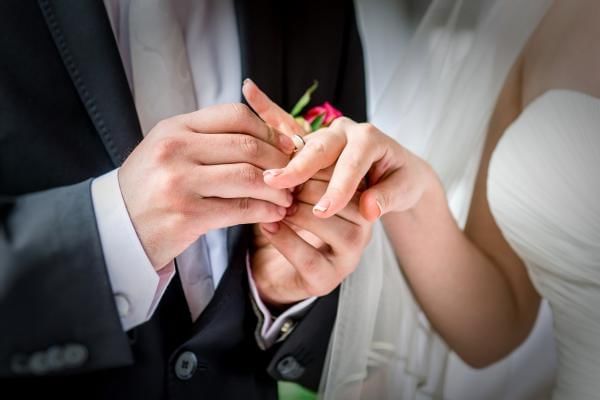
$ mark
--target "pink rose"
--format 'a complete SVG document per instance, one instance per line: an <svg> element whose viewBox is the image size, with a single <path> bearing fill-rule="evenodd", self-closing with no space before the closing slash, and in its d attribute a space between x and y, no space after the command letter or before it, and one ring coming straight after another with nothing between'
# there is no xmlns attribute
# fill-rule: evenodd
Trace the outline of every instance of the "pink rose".
<svg viewBox="0 0 600 400"><path fill-rule="evenodd" d="M342 112L337 109L328 102L325 102L324 104L312 108L305 113L304 117L310 124L317 118L322 115L324 115L322 126L327 126L337 118L343 116Z"/></svg>

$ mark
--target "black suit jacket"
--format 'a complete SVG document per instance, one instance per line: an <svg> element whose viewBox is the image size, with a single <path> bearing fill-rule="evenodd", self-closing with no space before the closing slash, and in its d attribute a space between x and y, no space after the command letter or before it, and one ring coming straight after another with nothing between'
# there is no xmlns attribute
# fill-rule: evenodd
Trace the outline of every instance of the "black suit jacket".
<svg viewBox="0 0 600 400"><path fill-rule="evenodd" d="M254 337L258 321L250 300L243 259L252 239L248 227L234 227L228 233L230 264L209 306L196 322L192 324L178 278L170 284L153 319L125 334L121 328L105 266L90 195L90 180L119 166L142 138L133 102L104 6L101 0L7 0L0 2L0 387L5 394L14 388L21 398L40 393L48 397L97 399L226 398L264 399L276 397L275 379L288 379L316 389L335 314L337 299L336 292L319 300L284 342L265 352L258 348ZM307 1L294 7L278 0L238 0L236 6L244 75L253 78L274 100L288 109L315 78L321 83L314 102L329 100L355 120L366 119L362 53L351 0Z"/></svg>

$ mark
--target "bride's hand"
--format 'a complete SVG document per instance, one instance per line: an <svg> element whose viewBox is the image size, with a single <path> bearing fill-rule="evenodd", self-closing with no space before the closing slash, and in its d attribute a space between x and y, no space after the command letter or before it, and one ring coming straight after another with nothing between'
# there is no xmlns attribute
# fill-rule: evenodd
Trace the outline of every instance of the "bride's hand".
<svg viewBox="0 0 600 400"><path fill-rule="evenodd" d="M313 211L316 216L323 218L331 217L344 208L355 194L363 179L367 178L368 188L360 197L359 206L361 214L371 222L386 213L411 210L431 186L440 187L437 177L428 164L369 123L358 123L343 117L335 120L330 127L319 130L304 137L306 144L284 168L265 171L265 182L276 188L292 188L305 182L321 170L334 165L334 171L326 191L316 204ZM243 87L244 94L250 105L264 121L289 135L297 132L300 128L289 115L275 104L252 82L247 82Z"/></svg>
<svg viewBox="0 0 600 400"><path fill-rule="evenodd" d="M316 218L312 213L313 206L326 190L329 172L323 171L297 189L295 195L296 201L282 222L255 225L255 250L251 260L252 274L261 298L272 308L281 308L313 296L324 296L336 288L357 266L364 248L369 241L372 225L361 216L358 207L358 195L336 215L326 220Z"/></svg>

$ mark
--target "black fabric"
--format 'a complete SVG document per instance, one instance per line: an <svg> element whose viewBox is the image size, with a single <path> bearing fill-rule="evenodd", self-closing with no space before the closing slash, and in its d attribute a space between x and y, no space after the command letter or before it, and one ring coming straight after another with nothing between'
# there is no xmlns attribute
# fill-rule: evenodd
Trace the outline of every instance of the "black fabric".
<svg viewBox="0 0 600 400"><path fill-rule="evenodd" d="M0 386L4 393L15 393L24 398L36 396L95 399L231 398L267 399L276 397L276 368L280 358L291 355L298 358L306 372L294 380L314 389L317 385L338 299L336 293L317 301L286 341L265 352L259 349L253 336L258 322L250 301L244 258L252 237L248 227L241 226L228 230L230 263L210 305L195 323L191 322L179 280L174 278L151 320L125 334L121 328L103 259L90 196L90 180L120 165L141 138L137 117L103 3L96 0L7 0L0 2L0 328ZM244 76L252 78L288 110L315 78L321 82L314 103L328 100L356 120L365 120L364 74L361 49L351 0L305 1L300 12L298 6L274 0L240 0L236 2ZM75 343L88 351L84 364L36 376L15 370L15 361L27 360L34 353ZM198 368L190 380L180 380L174 373L175 360L184 351L192 351L198 359Z"/></svg>

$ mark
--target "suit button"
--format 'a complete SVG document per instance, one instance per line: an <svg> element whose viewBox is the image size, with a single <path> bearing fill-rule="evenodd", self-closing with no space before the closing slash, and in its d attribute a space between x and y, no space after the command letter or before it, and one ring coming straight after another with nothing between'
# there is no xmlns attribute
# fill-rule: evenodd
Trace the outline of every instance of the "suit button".
<svg viewBox="0 0 600 400"><path fill-rule="evenodd" d="M287 380L294 380L299 378L305 373L305 369L296 359L296 358L290 355L285 357L278 362L277 366L277 370L282 377Z"/></svg>
<svg viewBox="0 0 600 400"><path fill-rule="evenodd" d="M62 362L65 367L78 367L82 365L87 361L88 357L88 351L86 347L80 344L67 344L64 348L63 358Z"/></svg>
<svg viewBox="0 0 600 400"><path fill-rule="evenodd" d="M130 314L130 303L128 299L124 294L118 293L114 296L116 306L120 317L123 318Z"/></svg>
<svg viewBox="0 0 600 400"><path fill-rule="evenodd" d="M194 374L197 368L198 361L196 356L193 352L185 351L179 355L175 364L175 373L177 377L181 380L187 380L191 378Z"/></svg>

